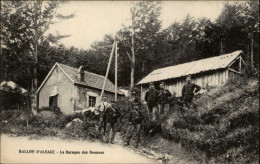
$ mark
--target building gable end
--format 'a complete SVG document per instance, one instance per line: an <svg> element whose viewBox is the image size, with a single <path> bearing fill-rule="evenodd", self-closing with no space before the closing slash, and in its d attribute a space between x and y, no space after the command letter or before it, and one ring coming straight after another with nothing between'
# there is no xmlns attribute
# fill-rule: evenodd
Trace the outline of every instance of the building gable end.
<svg viewBox="0 0 260 164"><path fill-rule="evenodd" d="M41 84L37 91L38 94L42 88L49 78L56 67L56 66L60 69L61 69L64 74L69 78L72 83L74 83L74 82L63 69L59 66L57 62L55 64L49 72L42 83Z"/></svg>

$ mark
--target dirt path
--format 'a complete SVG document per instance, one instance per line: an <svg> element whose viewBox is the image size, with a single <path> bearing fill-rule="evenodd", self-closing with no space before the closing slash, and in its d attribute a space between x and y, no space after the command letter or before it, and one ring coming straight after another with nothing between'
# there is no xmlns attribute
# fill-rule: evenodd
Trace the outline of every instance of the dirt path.
<svg viewBox="0 0 260 164"><path fill-rule="evenodd" d="M53 162L66 163L157 163L157 162L142 155L129 148L123 147L117 144L112 145L103 143L78 140L63 140L59 138L53 137L45 137L36 139L32 139L32 137L13 137L6 135L1 134L1 163L40 163ZM44 151L50 151L47 153L55 153L53 154L43 154ZM99 154L90 154L90 151L95 152L99 152ZM83 154L82 151L88 152L88 154Z"/></svg>
<svg viewBox="0 0 260 164"><path fill-rule="evenodd" d="M143 139L145 140L143 144L145 146L139 146L138 148L134 148L134 146L129 146L126 148L133 150L139 154L153 160L159 162L157 163L170 164L198 164L198 161L196 161L190 157L190 154L183 149L180 144L175 143L162 138L159 134L155 135L155 136L148 138ZM119 134L121 133L117 133L115 137L115 143L118 144L123 145L123 143L122 139Z"/></svg>
<svg viewBox="0 0 260 164"><path fill-rule="evenodd" d="M44 163L48 162L52 163L56 162L61 163L152 163L197 164L198 162L189 159L186 153L176 144L156 136L146 141L145 147L139 146L137 149L132 146L124 147L122 139L118 132L115 137L115 145L105 144L97 141L93 142L85 140L66 140L55 137L40 137L36 136L26 137L12 137L8 135L1 135L1 151L1 158L1 163L21 163L21 161L24 163ZM37 153L37 150L54 150L54 154L42 154L41 152ZM34 153L19 153L19 151L27 151L34 150ZM100 153L98 154L90 153L90 151ZM83 154L83 151L88 152L88 154Z"/></svg>

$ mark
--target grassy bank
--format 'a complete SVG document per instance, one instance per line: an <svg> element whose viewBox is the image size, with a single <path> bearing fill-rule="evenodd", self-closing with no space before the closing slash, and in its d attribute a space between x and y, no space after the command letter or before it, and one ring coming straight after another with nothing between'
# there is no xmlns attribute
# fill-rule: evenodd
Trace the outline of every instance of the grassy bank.
<svg viewBox="0 0 260 164"><path fill-rule="evenodd" d="M259 158L259 84L257 79L247 79L239 78L230 81L223 87L214 88L209 92L198 97L195 101L196 106L194 110L189 109L185 110L177 106L173 107L173 112L167 120L163 123L162 128L164 137L179 143L189 151L193 153L196 158L202 162L211 163L244 163L257 162Z"/></svg>

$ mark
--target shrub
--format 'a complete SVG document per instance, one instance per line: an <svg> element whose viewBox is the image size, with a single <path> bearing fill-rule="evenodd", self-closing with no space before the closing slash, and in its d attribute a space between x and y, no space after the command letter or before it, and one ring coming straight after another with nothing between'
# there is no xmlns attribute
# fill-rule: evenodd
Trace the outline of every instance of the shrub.
<svg viewBox="0 0 260 164"><path fill-rule="evenodd" d="M27 96L26 95L22 93L22 91L20 87L15 87L14 89L10 86L6 84L4 85L3 85L0 91L0 100L1 104L0 109L3 110L8 110L13 109L22 108L26 107L27 100Z"/></svg>
<svg viewBox="0 0 260 164"><path fill-rule="evenodd" d="M59 107L41 107L43 108L39 108L38 111L39 113L43 111L49 111L53 112L58 115L62 114L62 113Z"/></svg>

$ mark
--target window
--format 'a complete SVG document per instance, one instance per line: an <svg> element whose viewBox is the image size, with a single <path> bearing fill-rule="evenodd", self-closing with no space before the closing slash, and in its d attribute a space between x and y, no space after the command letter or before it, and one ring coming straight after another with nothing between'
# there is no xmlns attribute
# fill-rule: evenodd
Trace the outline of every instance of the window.
<svg viewBox="0 0 260 164"><path fill-rule="evenodd" d="M58 94L54 96L50 96L49 99L49 107L57 107L58 105L57 106L58 98Z"/></svg>
<svg viewBox="0 0 260 164"><path fill-rule="evenodd" d="M96 103L96 97L90 96L89 97L89 107L95 107Z"/></svg>

